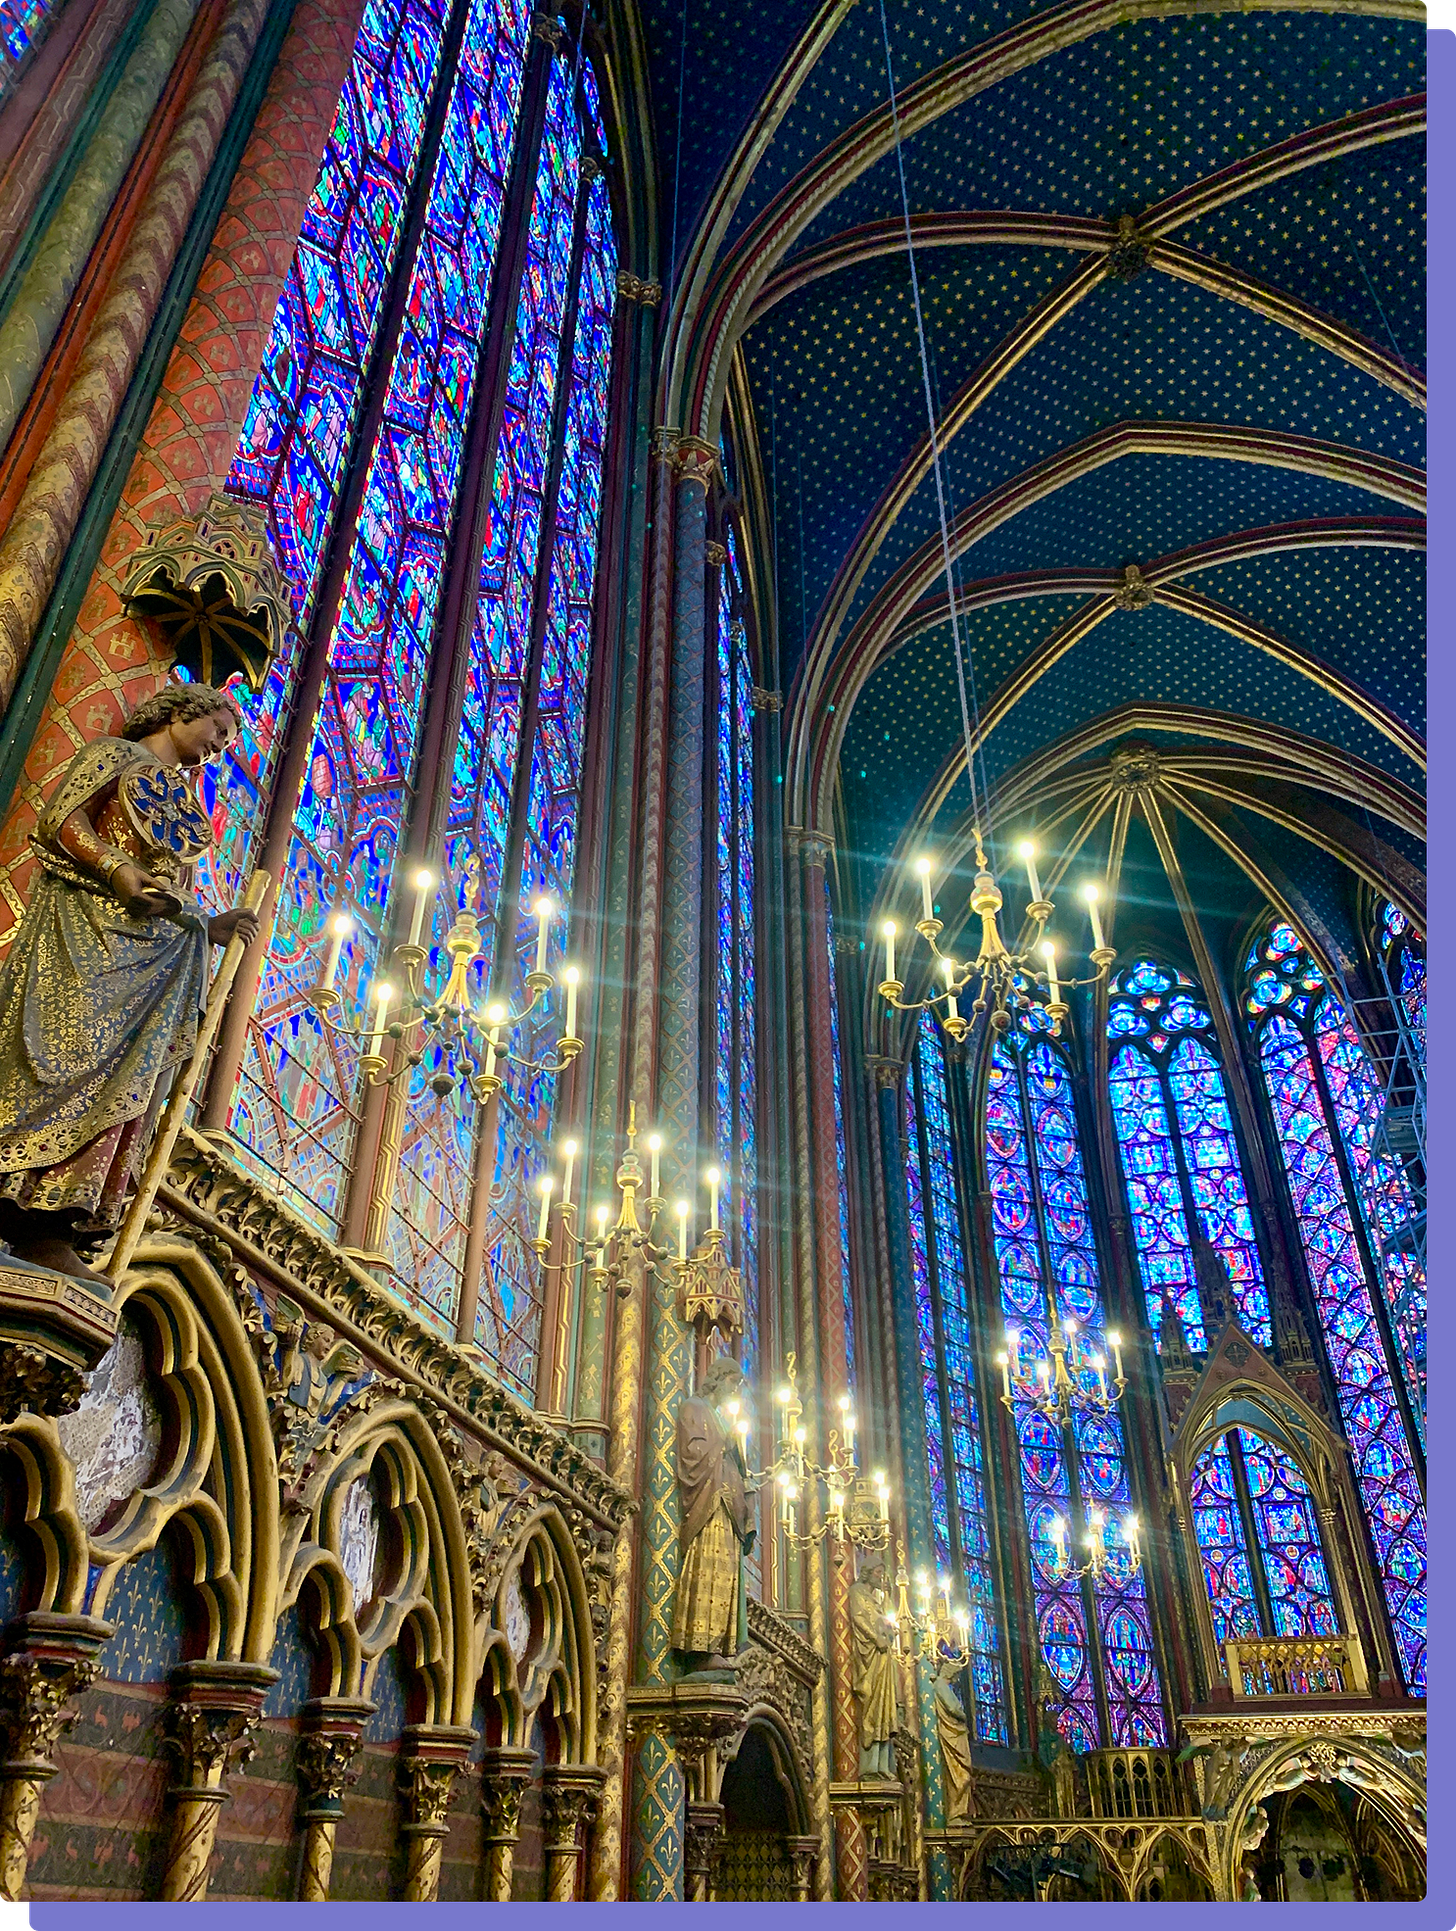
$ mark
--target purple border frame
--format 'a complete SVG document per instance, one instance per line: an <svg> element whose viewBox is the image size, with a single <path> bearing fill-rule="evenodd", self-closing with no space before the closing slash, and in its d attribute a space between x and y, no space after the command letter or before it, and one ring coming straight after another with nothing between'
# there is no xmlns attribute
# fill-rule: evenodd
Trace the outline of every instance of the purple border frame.
<svg viewBox="0 0 1456 1931"><path fill-rule="evenodd" d="M1456 466L1456 426L1446 421L1446 405L1456 387L1456 365L1444 359L1445 326L1456 308L1456 31L1428 33L1428 79L1434 99L1428 132L1429 234L1428 320L1436 354L1428 353L1433 426L1428 435L1432 523L1443 527L1447 485ZM1286 1904L1277 1908L1285 1918L1352 1914L1352 1931L1456 1927L1456 1829L1449 1829L1432 1843L1426 1900L1407 1904ZM338 1913L387 1920L419 1908L423 1923L440 1924L452 1914L479 1925L485 1906L475 1904L361 1904L305 1905L262 1901L181 1907L230 1926L255 1923L266 1931L280 1909L314 1925ZM1443 1609L1435 1625L1450 1632L1450 1577L1456 1557L1443 1539L1456 1414L1438 1398L1429 1415L1429 1466L1441 1472L1430 1495L1430 1596ZM1445 1069L1456 1075L1449 1048L1456 1026L1437 997L1429 1005L1430 1112L1428 1162L1435 1168L1456 1141L1445 1107ZM32 1902L30 1920L41 1931L90 1931L99 1912L108 1931L145 1931L156 1903ZM1439 881L1456 882L1456 867L1443 837L1433 837L1429 857L1428 935L1434 985L1439 988L1449 905ZM1456 1744L1439 1720L1432 1722L1428 1763L1428 1813L1456 1825ZM1437 540L1428 551L1429 634L1445 634L1436 613L1456 607L1456 552ZM1456 830L1456 769L1438 757L1430 772L1430 823ZM1137 1911L1138 1924L1200 1924L1220 1910L1240 1911L1237 1904L1147 1904ZM1440 648L1428 652L1428 687L1437 738L1456 684L1456 670ZM562 1906L522 1904L510 1907L512 1920L592 1907L642 1915L645 1923L662 1923L663 1905ZM872 1916L913 1924L923 1905L817 1906L863 1925ZM1445 1641L1430 1645L1430 1705L1436 1717L1451 1707ZM718 1919L787 1915L803 1905L757 1903L716 1905ZM1117 1903L1045 1907L1076 1912L1075 1923L1112 1922L1130 1908ZM1026 1922L1024 1905L940 1906L974 1913L977 1921ZM1431 1299L1429 1349L1438 1360L1445 1358L1447 1310L1438 1293ZM1448 1228L1439 1220L1431 1227L1429 1253L1433 1278L1444 1279Z"/></svg>

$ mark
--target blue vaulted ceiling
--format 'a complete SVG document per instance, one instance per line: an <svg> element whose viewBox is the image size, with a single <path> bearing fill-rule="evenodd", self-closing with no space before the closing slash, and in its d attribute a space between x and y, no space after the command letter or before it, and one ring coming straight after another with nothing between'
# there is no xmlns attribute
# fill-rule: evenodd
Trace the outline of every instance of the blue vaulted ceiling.
<svg viewBox="0 0 1456 1931"><path fill-rule="evenodd" d="M1229 272L1258 303L1290 297L1350 347L1345 355L1249 305L1154 267L1098 283L1004 374L943 448L941 488L951 518L1088 437L1123 422L1225 426L1334 445L1337 475L1196 454L1127 454L1020 508L955 561L962 588L1008 573L1076 568L1109 572L1238 533L1329 518L1420 521L1407 487L1357 488L1342 457L1422 472L1426 416L1405 380L1424 366L1424 140L1411 119L1388 138L1326 147L1316 165L1278 170L1168 231L1171 244ZM899 159L892 152L862 168L841 151L834 192L807 227L756 265L738 257L777 195L887 101L885 28L900 94L1014 29L1034 32L1052 6L884 0L848 8L757 161L716 256L719 269L763 274L833 246L837 264L761 311L740 341L768 516L762 577L777 597L778 676L792 720L810 666L815 704L850 707L837 774L838 833L854 856L847 878L866 912L885 864L961 735L949 626L941 620L897 643L863 629L876 597L911 556L930 556L929 593L940 594L938 490L928 473L876 522L876 509L926 435L926 406L906 251L855 257L855 234L902 219ZM940 412L1046 296L1089 262L1089 239L1051 224L1137 215L1276 145L1423 94L1426 49L1420 20L1307 9L1125 20L1023 67L928 120L901 148L909 211L922 218L1001 212L1052 218L1037 236L916 247L933 402ZM1193 573L1179 582L1316 660L1310 677L1184 612L1160 606L1107 619L1021 696L985 747L993 785L1057 738L1133 700L1188 705L1292 732L1362 759L1418 792L1422 767L1319 682L1326 665L1417 732L1424 730L1424 557L1414 547L1277 550ZM730 31L692 19L682 66L681 10L648 12L663 174L677 181L680 260L698 211L754 118L753 103L810 18L800 10L738 15ZM985 702L1089 593L1081 591L977 609L964 618L975 695ZM828 630L826 597L846 571L860 581ZM941 811L952 818L968 798L963 778ZM848 653L863 666L847 691L840 674ZM1366 345L1387 364L1385 380L1369 370ZM710 73L732 74L711 101Z"/></svg>

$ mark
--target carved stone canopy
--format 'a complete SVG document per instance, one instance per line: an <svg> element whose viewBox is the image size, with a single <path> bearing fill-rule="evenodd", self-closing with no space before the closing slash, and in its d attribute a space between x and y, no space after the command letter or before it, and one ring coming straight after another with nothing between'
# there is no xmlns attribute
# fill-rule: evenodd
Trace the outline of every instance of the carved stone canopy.
<svg viewBox="0 0 1456 1931"><path fill-rule="evenodd" d="M220 686L240 674L254 693L261 692L270 665L282 649L292 622L289 582L276 559L262 510L254 504L215 491L202 511L157 531L138 555L124 588L124 600L131 615L149 620L164 634L176 663L198 681Z"/></svg>
<svg viewBox="0 0 1456 1931"><path fill-rule="evenodd" d="M6 1256L0 1267L0 1424L11 1422L23 1411L57 1416L73 1411L82 1398L85 1373L95 1366L115 1339L119 1315L99 1291L81 1282Z"/></svg>

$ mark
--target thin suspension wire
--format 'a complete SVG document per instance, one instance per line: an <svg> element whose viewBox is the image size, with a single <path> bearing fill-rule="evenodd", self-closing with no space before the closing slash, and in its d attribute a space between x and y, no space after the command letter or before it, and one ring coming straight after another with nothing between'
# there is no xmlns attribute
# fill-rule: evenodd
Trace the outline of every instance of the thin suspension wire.
<svg viewBox="0 0 1456 1931"><path fill-rule="evenodd" d="M974 740L957 608L956 586L952 566L941 459L916 259L913 244L899 117L885 3L879 0L879 7L907 254L936 491L943 566L946 582L955 655L959 700L971 798L971 814L979 861L984 862L974 763L974 745L980 734L979 709L976 705L976 730Z"/></svg>

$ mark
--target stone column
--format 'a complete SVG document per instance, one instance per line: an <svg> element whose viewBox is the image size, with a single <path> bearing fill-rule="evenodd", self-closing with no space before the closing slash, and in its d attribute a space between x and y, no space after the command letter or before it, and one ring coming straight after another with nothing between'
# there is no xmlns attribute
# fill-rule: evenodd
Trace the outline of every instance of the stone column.
<svg viewBox="0 0 1456 1931"><path fill-rule="evenodd" d="M553 1904L577 1901L577 1877L580 1855L582 1827L594 1809L601 1780L599 1771L572 1765L547 1767L543 1788L547 1890L547 1900Z"/></svg>
<svg viewBox="0 0 1456 1931"><path fill-rule="evenodd" d="M690 1902L712 1902L715 1875L722 1848L726 1813L722 1803L689 1802L686 1806L684 1833L684 1863L686 1899Z"/></svg>
<svg viewBox="0 0 1456 1931"><path fill-rule="evenodd" d="M507 1903L511 1901L514 1853L519 1834L521 1799L535 1768L535 1757L531 1751L500 1747L487 1750L482 1765L483 1840L487 1859L486 1902Z"/></svg>
<svg viewBox="0 0 1456 1931"><path fill-rule="evenodd" d="M179 1780L168 1792L175 1806L161 1897L168 1902L201 1902L206 1898L218 1817L228 1795L224 1778L253 1754L252 1733L258 1723L268 1689L278 1674L263 1664L217 1661L185 1665L172 1673L173 1701L166 1711L166 1745L179 1758Z"/></svg>
<svg viewBox="0 0 1456 1931"><path fill-rule="evenodd" d="M407 1866L401 1900L408 1903L434 1902L437 1898L443 1843L449 1832L448 1809L455 1776L466 1761L476 1733L468 1728L449 1726L410 1726L403 1733L399 1771L403 1816L400 1833L407 1843Z"/></svg>
<svg viewBox="0 0 1456 1931"><path fill-rule="evenodd" d="M97 1653L113 1632L113 1625L89 1617L34 1613L10 1625L5 1634L6 1652L0 1660L0 1857L0 1901L13 1902L23 1898L30 1850L44 1786L55 1774L54 1748L76 1719L70 1701L93 1681L101 1669Z"/></svg>
<svg viewBox="0 0 1456 1931"><path fill-rule="evenodd" d="M299 1747L297 1773L303 1799L302 1818L306 1830L299 1886L299 1901L320 1902L328 1900L337 1829L342 1815L344 1792L358 1776L357 1758L362 1745L364 1727L375 1706L364 1700L327 1698L306 1704L302 1713L306 1732Z"/></svg>
<svg viewBox="0 0 1456 1931"><path fill-rule="evenodd" d="M787 1836L784 1842L793 1866L795 1902L812 1903L815 1864L819 1849L819 1838L812 1836Z"/></svg>

